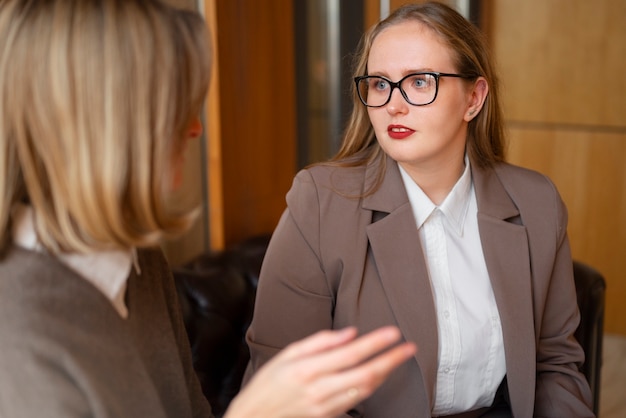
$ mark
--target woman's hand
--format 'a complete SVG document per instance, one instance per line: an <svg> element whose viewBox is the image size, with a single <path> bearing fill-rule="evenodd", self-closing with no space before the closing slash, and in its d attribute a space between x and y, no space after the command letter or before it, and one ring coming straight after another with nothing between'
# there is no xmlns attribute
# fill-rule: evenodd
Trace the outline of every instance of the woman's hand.
<svg viewBox="0 0 626 418"><path fill-rule="evenodd" d="M416 346L412 343L404 343L392 348L388 348L398 341L401 335L397 327L384 327L356 339L357 330L351 327L340 331L322 331L288 346L261 369L233 401L224 418L240 418L256 417L260 418L333 417L345 412L362 400L371 395L394 369L415 354Z"/></svg>

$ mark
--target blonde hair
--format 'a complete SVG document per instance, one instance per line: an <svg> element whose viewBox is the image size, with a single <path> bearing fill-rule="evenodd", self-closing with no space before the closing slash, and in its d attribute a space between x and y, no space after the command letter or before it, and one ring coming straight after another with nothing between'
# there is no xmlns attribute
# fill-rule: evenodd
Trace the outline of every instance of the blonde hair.
<svg viewBox="0 0 626 418"><path fill-rule="evenodd" d="M209 45L204 21L194 13L171 8L156 0L3 0L0 6L0 174L0 250L5 250L10 240L12 212L17 202L27 201L33 209L39 241L50 251L88 251L101 248L156 245L162 238L182 232L190 226L196 208L172 214L165 203L171 184L172 154L179 151L189 123L200 112L209 82Z"/></svg>
<svg viewBox="0 0 626 418"><path fill-rule="evenodd" d="M367 75L367 64L372 44L378 35L388 27L407 21L416 21L433 31L452 52L455 60L456 71L463 74L475 74L485 78L489 86L489 92L482 110L478 114L468 125L467 151L474 163L481 167L486 167L505 160L505 141L501 107L499 102L498 81L484 37L478 29L453 9L441 3L430 2L417 4L408 4L397 9L391 15L368 30L362 38L355 58L353 76ZM370 194L380 186L385 170L384 154L377 141L365 107L359 100L354 83L351 92L353 109L345 130L341 148L330 162L331 165L348 166L357 166L367 164L374 160L380 160L377 176L366 194Z"/></svg>

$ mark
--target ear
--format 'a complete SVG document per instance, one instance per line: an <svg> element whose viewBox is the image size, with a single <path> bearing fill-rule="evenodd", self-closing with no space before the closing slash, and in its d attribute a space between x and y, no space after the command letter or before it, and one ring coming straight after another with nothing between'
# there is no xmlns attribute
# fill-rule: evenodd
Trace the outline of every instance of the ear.
<svg viewBox="0 0 626 418"><path fill-rule="evenodd" d="M193 139L200 137L203 131L202 122L199 116L196 116L190 121L187 132L187 137L190 138L195 138Z"/></svg>
<svg viewBox="0 0 626 418"><path fill-rule="evenodd" d="M487 81L484 77L479 77L474 83L470 91L469 90L468 102L465 114L464 115L464 120L469 122L479 113L482 108L487 96L489 88Z"/></svg>

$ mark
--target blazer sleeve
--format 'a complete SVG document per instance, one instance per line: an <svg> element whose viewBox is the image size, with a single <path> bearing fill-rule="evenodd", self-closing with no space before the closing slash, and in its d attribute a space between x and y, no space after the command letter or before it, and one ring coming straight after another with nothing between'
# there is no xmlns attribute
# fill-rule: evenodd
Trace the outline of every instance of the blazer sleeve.
<svg viewBox="0 0 626 418"><path fill-rule="evenodd" d="M580 321L580 316L577 305L571 253L567 233L567 210L556 189L554 190L556 213L556 254L546 290L537 343L537 375L534 417L594 417L591 407L591 393L588 383L579 369L585 355L573 335Z"/></svg>
<svg viewBox="0 0 626 418"><path fill-rule="evenodd" d="M251 358L245 381L274 355L288 344L312 334L319 330L332 328L333 297L329 289L320 256L320 209L317 188L310 174L305 170L297 175L287 196L287 206L273 234L263 262L258 285L253 319L247 333L246 339L250 349Z"/></svg>
<svg viewBox="0 0 626 418"><path fill-rule="evenodd" d="M246 335L246 339L250 352L250 361L243 380L244 386L257 370L287 345L321 330L334 328L334 311L336 294L330 272L324 270L324 254L329 248L322 249L321 218L330 210L328 200L323 200L320 195L328 197L328 184L316 183L309 170L302 170L295 178L286 198L287 206L273 234L263 261L258 285L253 319ZM362 416L362 405L358 405L341 417Z"/></svg>

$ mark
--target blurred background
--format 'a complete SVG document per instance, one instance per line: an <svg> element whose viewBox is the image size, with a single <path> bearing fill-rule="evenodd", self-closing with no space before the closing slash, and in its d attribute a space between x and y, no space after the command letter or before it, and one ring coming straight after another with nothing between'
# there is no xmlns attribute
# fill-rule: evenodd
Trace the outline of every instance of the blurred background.
<svg viewBox="0 0 626 418"><path fill-rule="evenodd" d="M205 251L224 248L250 237L272 232L285 206L284 198L299 167L328 158L336 151L349 107L348 91L351 81L351 56L363 31L407 0L169 0L177 5L197 9L204 15L213 33L214 71L205 114L205 137L194 145L187 160L187 187L176 200L180 203L197 202L204 208L197 225L187 236L164 245L168 257L175 266ZM556 183L570 212L569 234L574 258L595 267L607 281L605 333L618 341L626 336L626 0L458 0L449 2L485 32L501 77L510 162L543 172ZM626 352L609 355L617 360L624 372Z"/></svg>

